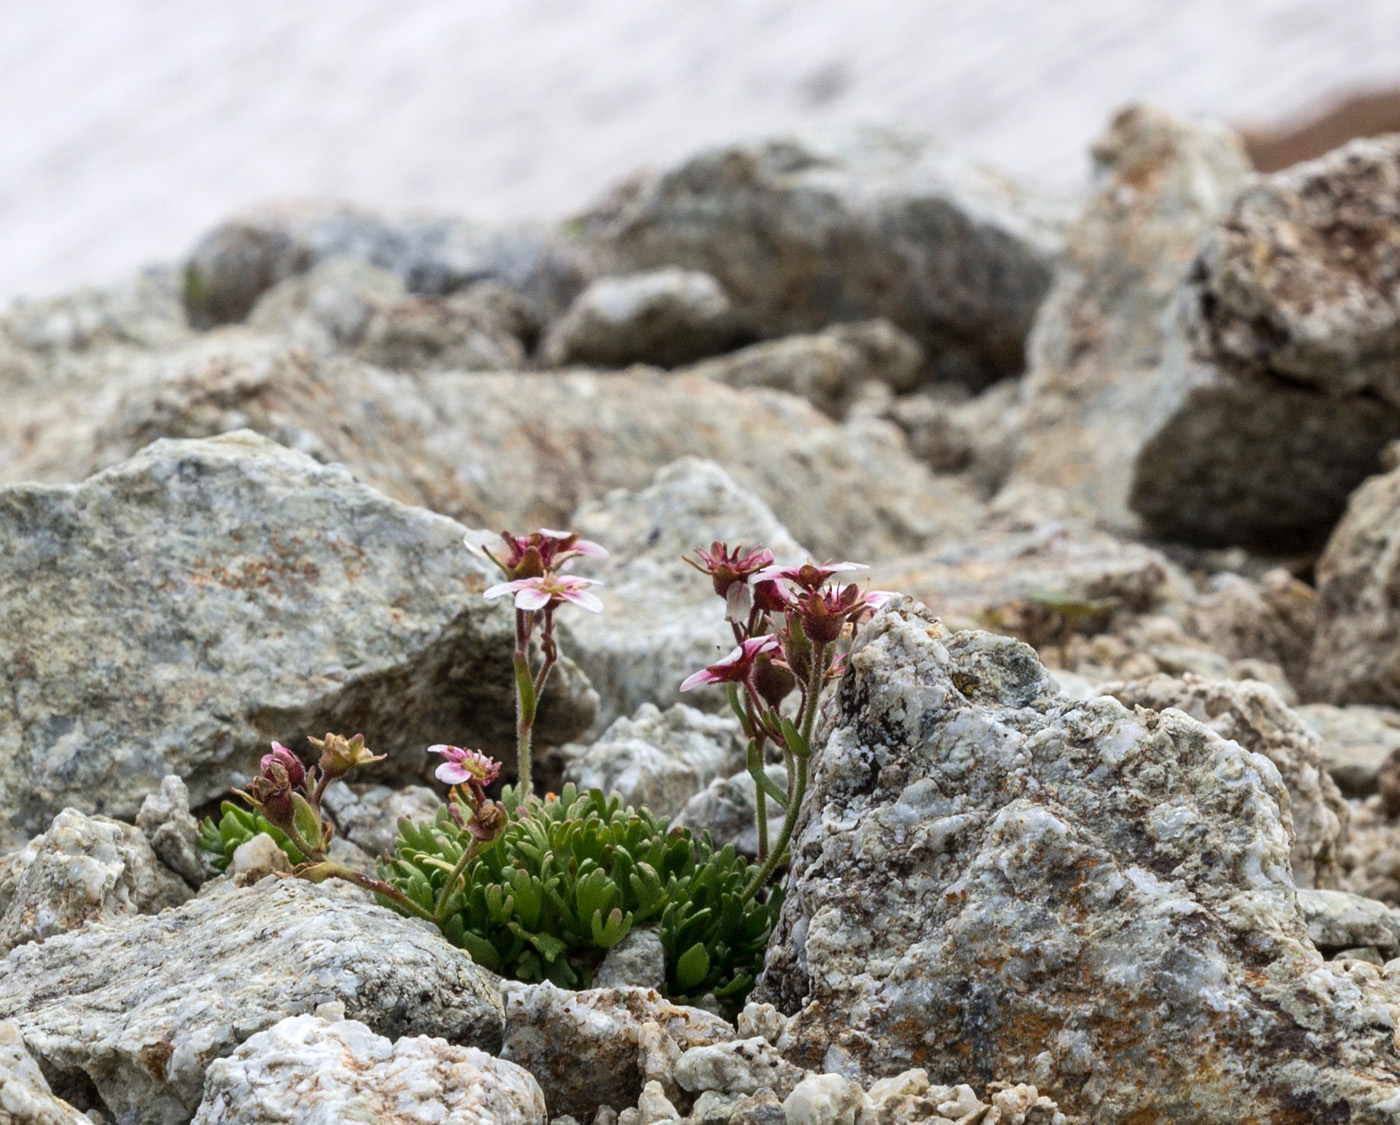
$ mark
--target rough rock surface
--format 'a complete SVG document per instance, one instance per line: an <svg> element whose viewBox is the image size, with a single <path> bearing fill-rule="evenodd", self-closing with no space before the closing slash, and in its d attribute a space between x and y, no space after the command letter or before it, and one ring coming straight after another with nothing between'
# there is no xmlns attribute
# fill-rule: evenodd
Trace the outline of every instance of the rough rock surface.
<svg viewBox="0 0 1400 1125"><path fill-rule="evenodd" d="M309 1014L290 1017L250 1037L231 1055L217 1060L209 1067L203 1099L193 1125L264 1125L269 1122L295 1122L299 1125L340 1125L349 1121L388 1125L546 1125L545 1102L538 1084L526 1070L472 1047L454 1046L439 1038L407 1035L392 1042L358 1021Z"/></svg>
<svg viewBox="0 0 1400 1125"><path fill-rule="evenodd" d="M355 354L364 361L386 367L434 370L518 370L526 365L528 346L539 330L536 311L513 291L495 282L479 282L449 296L414 295L377 305L369 319Z"/></svg>
<svg viewBox="0 0 1400 1125"><path fill-rule="evenodd" d="M393 855L398 822L403 816L416 821L429 821L443 803L436 792L423 786L407 786L399 790L380 785L357 785L353 787L339 781L329 785L323 799L323 806L334 821L339 837L354 843L372 856Z"/></svg>
<svg viewBox="0 0 1400 1125"><path fill-rule="evenodd" d="M140 829L105 817L88 817L72 809L62 810L45 833L33 843L34 857L20 878L0 921L0 956L27 942L41 942L91 921L111 923L125 916L156 913L185 902L192 893L187 883L163 865Z"/></svg>
<svg viewBox="0 0 1400 1125"><path fill-rule="evenodd" d="M1257 581L1227 571L1214 575L1193 602L1189 615L1189 631L1222 655L1234 660L1265 659L1280 666L1291 684L1301 687L1306 682L1307 669L1317 625L1317 600L1315 590L1282 568L1273 568L1260 575Z"/></svg>
<svg viewBox="0 0 1400 1125"><path fill-rule="evenodd" d="M0 1122L4 1125L90 1125L90 1119L62 1100L54 1097L39 1067L27 1051L18 1024L4 1020L0 1025Z"/></svg>
<svg viewBox="0 0 1400 1125"><path fill-rule="evenodd" d="M445 216L381 214L337 202L269 205L226 220L203 236L193 249L185 267L184 298L190 321L205 327L244 319L260 296L278 282L306 272L320 262L337 257L354 257L396 275L412 293L445 294L482 280L500 280L549 309L565 305L581 287L583 277L578 257L559 239L541 230L488 228Z"/></svg>
<svg viewBox="0 0 1400 1125"><path fill-rule="evenodd" d="M937 384L923 393L906 395L892 400L882 412L905 432L911 453L939 473L964 473L982 495L992 496L1002 488L1010 475L1018 432L1020 383L1005 379L973 397L954 384Z"/></svg>
<svg viewBox="0 0 1400 1125"><path fill-rule="evenodd" d="M1286 792L1274 766L1177 711L1130 711L1109 697L1077 702L1061 695L1026 645L980 632L947 636L934 618L906 599L888 605L859 637L814 761L814 778L795 839L788 894L756 998L796 1013L779 1046L793 1062L846 1072L891 1075L919 1065L936 1081L1023 1074L1064 1109L1110 1125L1141 1120L1325 1120L1328 1114L1379 1124L1400 1110L1400 1056L1393 1037L1400 992L1374 966L1324 963L1308 941L1291 874Z"/></svg>
<svg viewBox="0 0 1400 1125"><path fill-rule="evenodd" d="M625 804L648 807L659 816L674 817L696 793L716 778L732 774L744 765L744 747L738 722L732 715L710 715L683 704L674 704L663 712L652 703L644 703L632 717L621 717L613 722L597 741L571 755L564 769L565 780L574 782L580 790L596 788L621 794Z"/></svg>
<svg viewBox="0 0 1400 1125"><path fill-rule="evenodd" d="M344 903L299 880L267 880L252 888L202 896L162 914L93 927L14 950L0 965L0 1019L14 1019L57 1093L82 1109L97 1108L96 1097L120 1125L176 1125L189 1120L201 1102L206 1068L256 1032L327 1003L341 1001L349 1015L385 1036L429 1035L494 1051L501 1043L502 1007L495 979L425 926L367 903Z"/></svg>
<svg viewBox="0 0 1400 1125"><path fill-rule="evenodd" d="M1343 795L1354 798L1364 798L1376 792L1378 772L1383 764L1400 746L1400 712L1387 708L1356 704L1340 707L1329 704L1304 704L1295 708L1295 713L1319 735L1324 763Z"/></svg>
<svg viewBox="0 0 1400 1125"><path fill-rule="evenodd" d="M1344 891L1299 888L1299 905L1307 926L1309 941L1326 954L1362 946L1374 946L1389 958L1400 942L1400 911L1377 900Z"/></svg>
<svg viewBox="0 0 1400 1125"><path fill-rule="evenodd" d="M299 345L325 354L352 349L360 342L377 307L402 300L408 292L399 276L350 255L323 260L306 272L287 277L261 295L245 320L251 332L282 335Z"/></svg>
<svg viewBox="0 0 1400 1125"><path fill-rule="evenodd" d="M676 1064L674 1073L677 1084L689 1093L697 1094L707 1090L730 1094L752 1094L763 1088L771 1089L780 1097L786 1097L804 1077L803 1070L785 1060L767 1040L760 1036L692 1048L684 1053Z"/></svg>
<svg viewBox="0 0 1400 1125"><path fill-rule="evenodd" d="M446 518L403 506L356 482L344 467L325 465L244 432L204 442L159 442L124 464L75 486L14 486L0 490L0 661L7 687L0 709L0 799L10 830L37 830L63 805L128 817L169 772L185 778L197 803L245 780L266 742L333 730L362 731L399 775L416 776L424 769L423 746L443 739L506 746L512 741L513 699L507 669L514 634L511 611L479 597L492 575L460 545L464 529ZM566 669L544 718L556 739L578 733L592 718L592 696L579 673Z"/></svg>
<svg viewBox="0 0 1400 1125"><path fill-rule="evenodd" d="M672 1076L675 1063L687 1049L734 1039L734 1028L720 1017L694 1008L673 1005L651 990L637 988L566 991L547 983L528 986L506 981L506 1032L501 1057L524 1067L540 1082L551 1115L569 1114L586 1121L599 1106L634 1107L646 1083L657 1080L669 1093L677 1090Z"/></svg>
<svg viewBox="0 0 1400 1125"><path fill-rule="evenodd" d="M1020 371L1024 340L1037 306L1050 284L1052 265L1063 235L1065 209L915 134L880 128L859 128L711 150L658 177L636 181L585 219L586 233L611 263L626 270L673 264L707 271L717 278L736 304L769 336L818 329L836 321L883 316L912 334L947 366L975 382Z"/></svg>
<svg viewBox="0 0 1400 1125"><path fill-rule="evenodd" d="M841 420L865 387L873 383L906 392L916 386L924 367L923 350L914 339L885 319L837 324L817 333L791 336L758 343L685 369L688 374L702 375L735 387L764 387L796 394L829 416Z"/></svg>
<svg viewBox="0 0 1400 1125"><path fill-rule="evenodd" d="M1342 512L1349 492L1378 467L1380 451L1400 430L1400 383L1393 372L1400 353L1400 276L1395 269L1397 189L1400 179L1400 139L1359 140L1321 158L1260 179L1242 193L1208 237L1183 289L1179 330L1158 395L1149 408L1149 435L1138 458L1130 503L1153 533L1208 545L1234 543L1286 550L1320 543Z"/></svg>
<svg viewBox="0 0 1400 1125"><path fill-rule="evenodd" d="M724 352L744 341L746 333L733 306L719 283L707 273L672 266L623 276L602 277L591 282L549 330L541 346L542 361L553 366L572 364L620 367L639 362L671 368Z"/></svg>
<svg viewBox="0 0 1400 1125"><path fill-rule="evenodd" d="M1312 699L1338 704L1357 703L1400 707L1400 614L1395 613L1393 591L1400 576L1396 547L1400 542L1400 525L1394 517L1400 502L1400 468L1372 478L1355 491L1316 568L1318 598L1317 627L1306 688Z"/></svg>
<svg viewBox="0 0 1400 1125"><path fill-rule="evenodd" d="M609 549L609 558L588 570L606 583L597 591L606 609L599 615L577 615L570 625L578 647L570 650L601 696L599 722L633 714L644 704L668 708L681 700L679 685L689 674L714 662L733 647L732 631L724 618L725 608L709 579L681 559L718 539L733 545L768 546L782 562L802 562L804 553L766 504L740 487L717 463L688 457L660 470L649 486L634 492L618 490L579 509L570 526ZM717 688L687 693L687 704L723 708L724 696Z"/></svg>
<svg viewBox="0 0 1400 1125"><path fill-rule="evenodd" d="M755 857L758 850L758 830L756 822L756 784L752 776L745 770L730 776L716 779L692 797L676 817L674 823L690 829L695 836L708 831L716 847L732 844L739 853ZM787 775L782 765L768 764L765 771L780 789L786 791ZM769 816L769 842L775 841L780 825L780 818Z"/></svg>
<svg viewBox="0 0 1400 1125"><path fill-rule="evenodd" d="M1109 525L1130 526L1135 522L1128 505L1134 461L1146 436L1147 406L1156 391L1177 288L1210 225L1228 206L1250 168L1240 141L1222 126L1184 122L1157 110L1135 105L1119 113L1093 150L1099 183L1095 195L1067 239L1064 265L1037 316L1030 339L1015 476L1064 487Z"/></svg>
<svg viewBox="0 0 1400 1125"><path fill-rule="evenodd" d="M159 860L193 887L197 887L213 874L209 855L198 847L198 822L190 811L188 788L180 777L172 774L162 778L159 789L144 798L136 818L136 825L146 837Z"/></svg>
<svg viewBox="0 0 1400 1125"><path fill-rule="evenodd" d="M798 398L769 391L737 391L705 379L640 368L619 372L479 373L387 370L347 358L327 359L240 326L207 334L193 344L160 355L120 356L88 362L72 375L20 387L13 409L0 424L0 480L67 481L113 465L160 437L205 437L247 427L324 461L341 460L363 481L405 503L421 505L476 527L561 527L579 505L618 487L642 488L659 468L684 456L711 457L775 509L812 550L831 557L888 557L920 548L934 538L967 534L983 511L979 498L961 480L937 477L909 454L897 429L888 423L837 425Z"/></svg>
<svg viewBox="0 0 1400 1125"><path fill-rule="evenodd" d="M656 929L633 927L618 944L610 948L593 976L592 985L593 989L640 988L660 990L664 988L666 976L664 947Z"/></svg>
<svg viewBox="0 0 1400 1125"><path fill-rule="evenodd" d="M1218 682L1187 674L1179 678L1159 674L1142 680L1103 685L1100 690L1127 705L1157 711L1175 707L1250 752L1266 756L1278 770L1290 798L1284 816L1293 832L1292 865L1294 881L1299 888L1337 888L1341 875L1337 855L1345 842L1349 808L1324 766L1320 741L1313 730L1287 707L1272 688L1254 681Z"/></svg>

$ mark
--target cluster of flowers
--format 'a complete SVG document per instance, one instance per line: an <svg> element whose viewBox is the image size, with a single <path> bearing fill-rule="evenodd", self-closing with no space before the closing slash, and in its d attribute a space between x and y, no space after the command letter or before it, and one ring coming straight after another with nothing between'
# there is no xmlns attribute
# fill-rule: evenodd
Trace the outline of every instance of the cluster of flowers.
<svg viewBox="0 0 1400 1125"><path fill-rule="evenodd" d="M781 863L806 791L811 740L824 688L845 670L841 641L891 595L842 581L840 577L869 568L861 564L846 562L787 567L776 564L773 552L764 548L746 549L716 542L685 561L710 577L716 594L723 599L737 646L723 659L683 680L682 692L706 685L724 685L748 743L748 768L758 787L756 809L761 868L745 897L755 895ZM772 782L766 771L769 745L780 750L787 769L787 791ZM773 847L768 848L767 803L771 798L784 812L783 822Z"/></svg>

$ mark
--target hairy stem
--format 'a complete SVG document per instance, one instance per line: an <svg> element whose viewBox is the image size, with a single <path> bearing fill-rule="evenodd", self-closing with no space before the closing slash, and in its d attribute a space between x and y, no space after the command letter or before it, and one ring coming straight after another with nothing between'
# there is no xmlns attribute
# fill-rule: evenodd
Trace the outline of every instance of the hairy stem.
<svg viewBox="0 0 1400 1125"><path fill-rule="evenodd" d="M435 924L439 922L432 912L427 911L387 882L368 876L337 863L327 861L318 863L304 871L298 871L297 876L318 883L328 878L338 878L354 884L390 900L410 914Z"/></svg>

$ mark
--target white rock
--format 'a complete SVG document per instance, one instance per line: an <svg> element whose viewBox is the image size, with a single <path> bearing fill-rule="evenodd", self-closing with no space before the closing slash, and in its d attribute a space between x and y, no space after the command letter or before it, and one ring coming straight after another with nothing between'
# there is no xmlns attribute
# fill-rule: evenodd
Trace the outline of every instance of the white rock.
<svg viewBox="0 0 1400 1125"><path fill-rule="evenodd" d="M866 1104L866 1096L858 1084L839 1074L830 1073L809 1077L800 1082L784 1101L783 1105L789 1125L856 1125L858 1116Z"/></svg>

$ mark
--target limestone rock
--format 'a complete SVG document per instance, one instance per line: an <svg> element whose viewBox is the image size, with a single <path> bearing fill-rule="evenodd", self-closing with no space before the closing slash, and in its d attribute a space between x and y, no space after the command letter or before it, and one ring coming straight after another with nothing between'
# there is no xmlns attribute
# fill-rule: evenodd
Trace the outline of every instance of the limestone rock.
<svg viewBox="0 0 1400 1125"><path fill-rule="evenodd" d="M805 1078L785 1099L784 1108L790 1122L799 1121L813 1125L856 1125L859 1117L868 1104L864 1092L858 1084L843 1075L828 1073Z"/></svg>
<svg viewBox="0 0 1400 1125"><path fill-rule="evenodd" d="M443 517L405 507L358 483L342 466L326 466L244 432L204 442L159 442L122 465L74 486L14 486L0 490L0 663L8 684L0 710L0 799L11 830L37 829L62 806L133 817L146 793L172 772L186 779L195 802L207 801L246 779L271 737L292 744L303 734L362 730L398 776L417 777L425 767L423 747L444 738L501 748L512 744L513 698L508 669L514 627L510 609L479 597L492 575L460 543L465 529ZM592 696L576 669L556 678L555 703L542 708L543 739L576 734L592 719Z"/></svg>
<svg viewBox="0 0 1400 1125"><path fill-rule="evenodd" d="M538 334L538 317L533 307L512 290L495 282L480 282L449 296L416 295L378 305L369 319L356 354L365 361L387 367L438 370L517 370L525 366L529 342Z"/></svg>
<svg viewBox="0 0 1400 1125"><path fill-rule="evenodd" d="M144 797L136 818L136 825L146 837L159 860L193 887L197 887L214 874L208 855L198 847L198 822L190 812L188 789L178 775L170 774L161 779L159 790Z"/></svg>
<svg viewBox="0 0 1400 1125"><path fill-rule="evenodd" d="M130 915L153 914L185 902L192 894L187 884L162 864L143 833L131 825L101 817L90 818L72 809L64 809L54 820L47 832L34 842L34 858L22 875L0 920L0 956L27 942L38 943L92 921L109 923Z"/></svg>
<svg viewBox="0 0 1400 1125"><path fill-rule="evenodd" d="M610 948L593 976L592 987L596 989L638 988L662 990L666 981L665 953L660 936L654 927L633 927L618 944Z"/></svg>
<svg viewBox="0 0 1400 1125"><path fill-rule="evenodd" d="M1394 518L1400 499L1400 469L1369 479L1353 494L1317 565L1318 621L1306 690L1313 699L1337 704L1356 703L1400 707L1400 614L1395 613L1390 592L1400 573L1393 546L1400 540L1400 526Z"/></svg>
<svg viewBox="0 0 1400 1125"><path fill-rule="evenodd" d="M680 703L663 710L644 702L633 717L616 719L594 744L579 749L565 767L564 776L581 790L596 788L621 794L625 804L649 807L657 816L674 817L698 791L720 776L729 776L744 765L744 744L737 719L729 715L709 715Z"/></svg>
<svg viewBox="0 0 1400 1125"><path fill-rule="evenodd" d="M1254 659L1267 660L1280 666L1292 685L1304 684L1317 621L1317 599L1314 590L1281 567L1265 571L1256 581L1236 573L1222 572L1212 576L1203 592L1192 600L1189 631L1217 652L1233 660Z"/></svg>
<svg viewBox="0 0 1400 1125"><path fill-rule="evenodd" d="M445 294L481 280L499 280L546 307L561 307L576 294L584 279L578 255L551 232L526 228L492 228L449 217L417 214L381 214L341 203L310 203L266 205L225 221L204 235L195 246L185 267L184 301L191 322L204 327L243 319L263 293L279 282L307 271L320 262L337 257L353 257L396 275L412 293Z"/></svg>
<svg viewBox="0 0 1400 1125"><path fill-rule="evenodd" d="M1202 238L1242 185L1250 165L1238 139L1219 125L1187 123L1155 109L1136 105L1120 112L1093 149L1099 183L1094 196L1067 239L1065 263L1038 314L1030 339L1015 477L1057 485L1088 504L1097 517L1114 526L1130 526L1136 521L1128 506L1134 462L1147 435L1148 406L1157 391L1177 288Z"/></svg>
<svg viewBox="0 0 1400 1125"><path fill-rule="evenodd" d="M599 278L591 282L575 299L563 316L552 325L541 346L543 362L555 366L571 364L623 367L635 362L674 367L723 352L743 342L747 334L723 287L708 273L671 266L644 272Z"/></svg>
<svg viewBox="0 0 1400 1125"><path fill-rule="evenodd" d="M1219 683L1188 674L1180 678L1159 675L1137 681L1103 685L1100 690L1129 706L1159 711L1175 707L1250 752L1266 756L1278 770L1290 797L1284 820L1291 822L1293 879L1299 888L1337 888L1341 875L1337 856L1345 841L1350 810L1324 766L1320 741L1310 727L1289 709L1270 687L1253 681Z"/></svg>
<svg viewBox="0 0 1400 1125"><path fill-rule="evenodd" d="M1005 379L972 398L953 385L937 385L920 394L906 395L891 402L886 414L906 433L911 453L939 473L965 473L981 494L992 496L1004 486L1011 471L1018 431L1020 385Z"/></svg>
<svg viewBox="0 0 1400 1125"><path fill-rule="evenodd" d="M688 374L701 375L735 387L765 387L798 395L832 418L843 419L865 384L879 383L901 392L915 387L924 367L923 350L913 338L884 319L836 324L818 333L784 337L755 344L685 369Z"/></svg>
<svg viewBox="0 0 1400 1125"><path fill-rule="evenodd" d="M888 423L837 425L800 400L777 392L732 390L706 379L638 368L620 372L478 373L386 370L346 358L325 359L239 327L212 334L187 348L120 373L88 372L70 388L32 388L11 418L0 417L0 439L13 434L16 456L0 462L0 480L66 480L114 464L161 436L206 437L246 426L324 461L342 460L365 482L406 503L421 505L481 528L563 527L581 503L598 499L614 488L642 489L663 465L688 455L713 459L774 510L813 551L825 557L887 557L921 548L934 539L967 534L983 514L980 499L961 481L936 476L910 456L897 429Z"/></svg>
<svg viewBox="0 0 1400 1125"><path fill-rule="evenodd" d="M786 1061L765 1038L755 1037L693 1048L685 1052L675 1065L675 1081L692 1095L711 1090L729 1094L753 1094L764 1088L772 1090L780 1097L786 1097L805 1078L802 1070Z"/></svg>
<svg viewBox="0 0 1400 1125"><path fill-rule="evenodd" d="M1356 141L1319 159L1261 178L1244 191L1208 237L1183 289L1179 340L1158 396L1151 405L1147 439L1138 458L1130 503L1155 534L1206 544L1240 543L1279 550L1319 544L1340 515L1352 490L1379 466L1379 453L1400 431L1400 385L1393 371L1400 348L1395 223L1400 144L1394 137Z"/></svg>
<svg viewBox="0 0 1400 1125"><path fill-rule="evenodd" d="M7 1125L90 1125L90 1120L66 1102L54 1097L38 1066L27 1051L18 1024L4 1020L0 1025L0 1121Z"/></svg>
<svg viewBox="0 0 1400 1125"><path fill-rule="evenodd" d="M689 674L714 662L733 647L732 631L724 619L724 604L715 594L711 581L681 559L714 541L769 547L781 561L801 562L805 554L766 504L740 487L718 464L689 457L661 469L649 486L633 492L618 490L579 509L570 526L610 550L609 558L588 569L605 583L598 591L606 610L600 615L578 615L571 628L578 647L570 650L601 695L600 721L632 715L645 705L666 708L672 724L686 725L688 709L670 710L681 698L678 686ZM725 706L723 694L712 688L686 694L686 703L718 709ZM716 759L705 782L723 768ZM669 799L678 806L679 791L674 791Z"/></svg>
<svg viewBox="0 0 1400 1125"><path fill-rule="evenodd" d="M626 270L673 264L710 272L767 337L814 330L836 321L882 316L912 334L948 367L976 382L1020 370L1025 333L1050 281L1053 260L1062 242L1065 209L917 135L877 127L785 138L704 152L664 175L636 182L585 218L585 234L615 267Z"/></svg>
<svg viewBox="0 0 1400 1125"><path fill-rule="evenodd" d="M1309 940L1325 954L1360 946L1371 946L1388 953L1400 944L1400 912L1379 901L1344 891L1299 888L1299 905L1306 923Z"/></svg>
<svg viewBox="0 0 1400 1125"><path fill-rule="evenodd" d="M38 844L43 838L43 834L35 837L21 847L0 856L0 917L4 914L13 898L22 877L37 856Z"/></svg>
<svg viewBox="0 0 1400 1125"><path fill-rule="evenodd" d="M1275 766L1178 711L1129 710L1111 697L1078 702L1060 695L1028 646L976 631L948 636L933 617L906 599L888 604L860 634L814 755L812 785L796 830L788 893L755 998L795 1013L779 1047L795 1063L883 1077L921 1066L935 1083L1024 1074L1064 1111L1110 1125L1145 1119L1220 1121L1351 1114L1351 1120L1381 1122L1396 1112L1400 1061L1393 1037L1400 992L1369 965L1324 963L1308 941L1291 874L1286 792Z"/></svg>
<svg viewBox="0 0 1400 1125"><path fill-rule="evenodd" d="M85 929L14 950L0 965L0 1019L14 1019L57 1093L82 1109L95 1108L94 1094L121 1125L176 1125L189 1120L201 1102L206 1069L213 1060L232 1054L244 1040L284 1019L338 1000L350 1016L384 1036L427 1035L495 1051L501 1042L502 1010L496 980L426 926L367 903L342 903L303 881L288 879L197 898L176 909Z"/></svg>
<svg viewBox="0 0 1400 1125"><path fill-rule="evenodd" d="M250 1037L233 1054L215 1061L208 1070L204 1098L193 1125L261 1125L273 1121L296 1122L302 1125L333 1125L353 1121L392 1123L431 1122L447 1125L545 1125L545 1100L537 1082L526 1070L472 1047L453 1046L440 1038L406 1036L391 1042L357 1020L334 1020L311 1014L290 1017Z"/></svg>
<svg viewBox="0 0 1400 1125"><path fill-rule="evenodd" d="M1324 763L1341 792L1348 797L1362 798L1376 792L1379 769L1395 750L1400 749L1400 712L1387 708L1356 704L1341 707L1328 704L1304 704L1295 708L1295 713L1317 733L1321 742Z"/></svg>
<svg viewBox="0 0 1400 1125"><path fill-rule="evenodd" d="M380 785L349 785L337 780L328 786L323 799L323 806L335 823L339 836L357 845L373 856L393 855L399 820L405 817L414 821L429 821L443 802L434 791L422 786L407 786L401 789L393 789Z"/></svg>
<svg viewBox="0 0 1400 1125"><path fill-rule="evenodd" d="M715 779L691 798L676 817L674 823L690 829L695 836L708 832L717 849L731 843L739 853L755 857L758 849L758 830L756 820L756 784L752 776L745 770L730 776ZM765 771L779 788L785 790L787 783L786 771L781 764L768 764ZM776 839L780 820L769 805L769 842Z"/></svg>
<svg viewBox="0 0 1400 1125"><path fill-rule="evenodd" d="M283 335L300 346L327 353L353 349L362 339L377 306L401 300L407 294L402 278L354 256L339 256L319 262L306 272L286 277L260 296L246 318L249 329L258 333Z"/></svg>
<svg viewBox="0 0 1400 1125"><path fill-rule="evenodd" d="M657 1081L672 1092L676 1089L671 1075L676 1061L689 1048L733 1039L733 1027L721 1018L694 1008L672 1005L653 991L638 988L565 991L547 983L526 986L508 981L503 987L506 998L506 1032L501 1057L525 1067L541 1084L551 1115L567 1114L586 1121L599 1106L635 1106L647 1081Z"/></svg>

